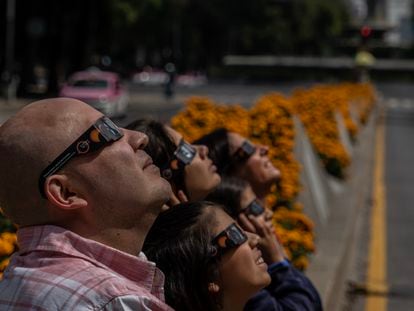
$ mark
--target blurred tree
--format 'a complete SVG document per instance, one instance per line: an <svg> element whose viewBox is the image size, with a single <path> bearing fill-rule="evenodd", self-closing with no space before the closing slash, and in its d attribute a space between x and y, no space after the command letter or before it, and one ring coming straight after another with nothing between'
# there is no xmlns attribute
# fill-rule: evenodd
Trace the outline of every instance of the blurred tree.
<svg viewBox="0 0 414 311"><path fill-rule="evenodd" d="M23 86L33 83L34 69L39 65L45 67L49 77L49 91L56 92L60 82L70 73L90 65L102 65L101 59L111 60L109 68L126 74L145 65L149 65L161 68L168 62L175 63L178 71L204 69L221 64L222 57L227 54L316 54L328 55L335 53L331 42L340 34L348 19L343 0L334 1L326 0L213 0L207 1L195 0L40 0L38 1L18 1L16 13L16 61L20 64Z"/></svg>
<svg viewBox="0 0 414 311"><path fill-rule="evenodd" d="M319 54L326 55L333 54L333 46L332 42L340 35L347 24L349 20L343 1L317 0L295 0L293 4L291 20L291 25L294 30L295 46L294 54Z"/></svg>
<svg viewBox="0 0 414 311"><path fill-rule="evenodd" d="M215 0L206 1L196 0L105 0L109 3L108 10L111 15L111 42L113 42L111 52L120 57L124 61L129 60L129 65L133 64L138 50L143 59L142 63L158 67L172 61L176 63L179 70L206 68L208 66L220 64L223 56L227 54L321 54L328 55L334 53L332 42L341 32L348 20L346 9L342 1L314 0L273 1L267 0L229 0L225 1Z"/></svg>

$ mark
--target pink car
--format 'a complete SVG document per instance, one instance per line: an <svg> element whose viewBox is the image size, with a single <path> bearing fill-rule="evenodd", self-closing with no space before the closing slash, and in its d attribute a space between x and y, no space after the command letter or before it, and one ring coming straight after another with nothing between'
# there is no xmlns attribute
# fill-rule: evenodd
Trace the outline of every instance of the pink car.
<svg viewBox="0 0 414 311"><path fill-rule="evenodd" d="M68 97L78 99L87 103L104 114L110 117L121 116L125 115L128 103L128 97L127 92L121 84L118 74L111 72L95 70L77 72L71 75L60 91L59 96L64 97Z"/></svg>

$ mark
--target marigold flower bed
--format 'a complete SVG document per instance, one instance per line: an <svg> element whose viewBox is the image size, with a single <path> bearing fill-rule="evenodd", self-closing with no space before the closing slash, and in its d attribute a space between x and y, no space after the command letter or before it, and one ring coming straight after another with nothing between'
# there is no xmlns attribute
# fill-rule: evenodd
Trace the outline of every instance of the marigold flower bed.
<svg viewBox="0 0 414 311"><path fill-rule="evenodd" d="M2 273L9 262L9 258L12 253L17 250L16 236L15 232L15 228L11 222L7 218L6 219L0 211L0 277L1 279Z"/></svg>
<svg viewBox="0 0 414 311"><path fill-rule="evenodd" d="M349 155L342 144L339 137L339 130L335 118L335 113L340 112L344 120L345 126L352 141L355 143L360 124L365 124L369 114L372 109L375 102L375 93L373 87L368 84L359 84L345 83L337 85L321 85L313 87L309 89L298 89L294 91L291 99L294 110L303 123L311 141L322 161L328 173L339 178L345 178L347 168L350 164L351 160ZM351 111L357 114L353 119Z"/></svg>

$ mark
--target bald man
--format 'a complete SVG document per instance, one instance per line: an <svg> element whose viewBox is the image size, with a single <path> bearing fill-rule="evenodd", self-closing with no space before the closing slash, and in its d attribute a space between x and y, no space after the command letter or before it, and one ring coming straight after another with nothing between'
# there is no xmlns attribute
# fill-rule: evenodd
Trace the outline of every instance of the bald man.
<svg viewBox="0 0 414 311"><path fill-rule="evenodd" d="M35 102L25 107L0 127L0 205L5 213L19 226L17 231L19 250L12 258L0 284L0 310L171 310L163 301L163 274L141 252L143 241L152 224L171 194L169 183L160 177L159 170L143 150L149 138L143 133L119 128L99 112L81 101L59 98Z"/></svg>

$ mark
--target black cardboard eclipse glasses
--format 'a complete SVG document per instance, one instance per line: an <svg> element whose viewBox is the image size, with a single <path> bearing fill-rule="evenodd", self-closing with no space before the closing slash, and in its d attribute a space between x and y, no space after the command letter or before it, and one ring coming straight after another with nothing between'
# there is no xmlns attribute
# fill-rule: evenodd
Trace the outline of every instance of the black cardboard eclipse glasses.
<svg viewBox="0 0 414 311"><path fill-rule="evenodd" d="M265 210L263 206L255 199L247 206L247 207L242 210L241 209L241 213L245 213L247 215L259 216L259 215L263 214Z"/></svg>
<svg viewBox="0 0 414 311"><path fill-rule="evenodd" d="M174 154L174 159L170 162L166 168L162 170L162 176L167 179L172 178L173 172L183 168L185 166L190 164L193 160L196 155L197 151L192 145L184 141L184 139L181 139Z"/></svg>
<svg viewBox="0 0 414 311"><path fill-rule="evenodd" d="M215 248L216 246L217 252L215 255L221 255L226 251L242 244L248 240L248 238L244 231L239 228L235 223L233 223L213 238L212 243Z"/></svg>
<svg viewBox="0 0 414 311"><path fill-rule="evenodd" d="M255 153L256 149L255 145L254 145L250 142L251 141L245 140L241 146L237 149L233 156L235 160L239 161L243 161L248 159L249 158Z"/></svg>
<svg viewBox="0 0 414 311"><path fill-rule="evenodd" d="M68 161L74 157L96 151L110 143L118 140L123 137L123 133L110 119L105 116L100 118L87 130L77 139L50 164L43 170L39 178L38 184L41 195L45 198L44 187L45 180L50 176L54 174L62 168Z"/></svg>
<svg viewBox="0 0 414 311"><path fill-rule="evenodd" d="M174 156L185 165L187 165L191 163L195 156L197 152L195 148L190 144L181 139L176 151L175 150Z"/></svg>

